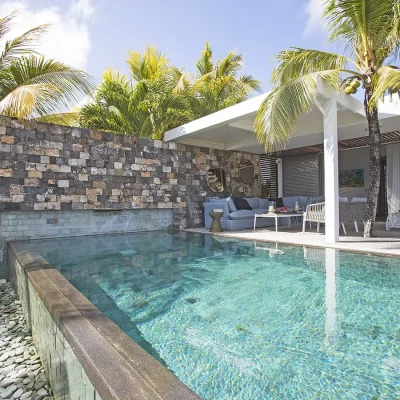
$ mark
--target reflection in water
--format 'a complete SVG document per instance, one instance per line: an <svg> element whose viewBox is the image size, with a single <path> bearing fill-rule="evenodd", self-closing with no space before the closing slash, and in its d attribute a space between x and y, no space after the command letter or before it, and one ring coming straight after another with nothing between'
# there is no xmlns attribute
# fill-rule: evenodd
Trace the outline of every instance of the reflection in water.
<svg viewBox="0 0 400 400"><path fill-rule="evenodd" d="M338 252L336 249L326 248L325 253L326 282L325 289L326 317L325 330L326 334L325 343L328 346L332 344L335 338L337 320L336 305L336 273L339 261Z"/></svg>

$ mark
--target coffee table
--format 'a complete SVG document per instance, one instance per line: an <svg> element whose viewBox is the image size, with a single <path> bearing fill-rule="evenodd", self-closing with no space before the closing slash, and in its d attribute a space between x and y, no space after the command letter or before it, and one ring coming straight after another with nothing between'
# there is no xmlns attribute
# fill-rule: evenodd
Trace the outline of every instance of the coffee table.
<svg viewBox="0 0 400 400"><path fill-rule="evenodd" d="M291 221L291 217L303 217L303 213L302 212L298 213L288 212L282 212L278 213L273 213L255 214L254 219L254 230L255 232L257 218L274 218L275 220L275 224L276 232L278 232L278 219L281 218L289 218L288 226L290 227Z"/></svg>

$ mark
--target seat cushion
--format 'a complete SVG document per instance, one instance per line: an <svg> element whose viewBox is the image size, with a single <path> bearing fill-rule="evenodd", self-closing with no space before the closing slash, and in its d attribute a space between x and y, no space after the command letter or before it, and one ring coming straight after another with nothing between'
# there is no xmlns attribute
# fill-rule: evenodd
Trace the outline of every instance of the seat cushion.
<svg viewBox="0 0 400 400"><path fill-rule="evenodd" d="M246 199L242 198L233 198L233 200L237 210L252 210L251 206L249 204Z"/></svg>
<svg viewBox="0 0 400 400"><path fill-rule="evenodd" d="M348 198L346 197L339 197L339 201L340 203L344 203L348 202Z"/></svg>
<svg viewBox="0 0 400 400"><path fill-rule="evenodd" d="M251 198L245 198L252 209L258 209L259 207L259 201L257 197L253 197Z"/></svg>
<svg viewBox="0 0 400 400"><path fill-rule="evenodd" d="M251 210L243 209L241 210L240 210L230 213L228 218L231 219L235 220L246 219L254 219L254 214L255 216L256 212L255 210Z"/></svg>

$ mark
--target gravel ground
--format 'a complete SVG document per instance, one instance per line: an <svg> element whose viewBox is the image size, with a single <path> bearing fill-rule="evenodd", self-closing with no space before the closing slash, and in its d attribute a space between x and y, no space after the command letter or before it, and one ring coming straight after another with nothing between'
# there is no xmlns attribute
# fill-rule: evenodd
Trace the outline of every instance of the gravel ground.
<svg viewBox="0 0 400 400"><path fill-rule="evenodd" d="M22 310L20 301L18 299L13 287L10 283L0 282L0 399L43 400L53 400L52 392L47 383L44 369L37 351L32 341L31 331L27 326Z"/></svg>

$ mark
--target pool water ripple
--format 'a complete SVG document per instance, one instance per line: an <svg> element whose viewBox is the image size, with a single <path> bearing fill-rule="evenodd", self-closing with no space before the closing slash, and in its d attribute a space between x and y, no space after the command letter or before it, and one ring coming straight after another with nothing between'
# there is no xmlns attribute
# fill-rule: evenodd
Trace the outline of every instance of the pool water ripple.
<svg viewBox="0 0 400 400"><path fill-rule="evenodd" d="M77 239L63 239L25 243L60 270L74 285L136 341L161 361L180 379L204 399L397 399L400 395L400 259L389 258L302 247L278 246L285 254L275 255L265 250L275 245L245 242L186 233L151 233Z"/></svg>

